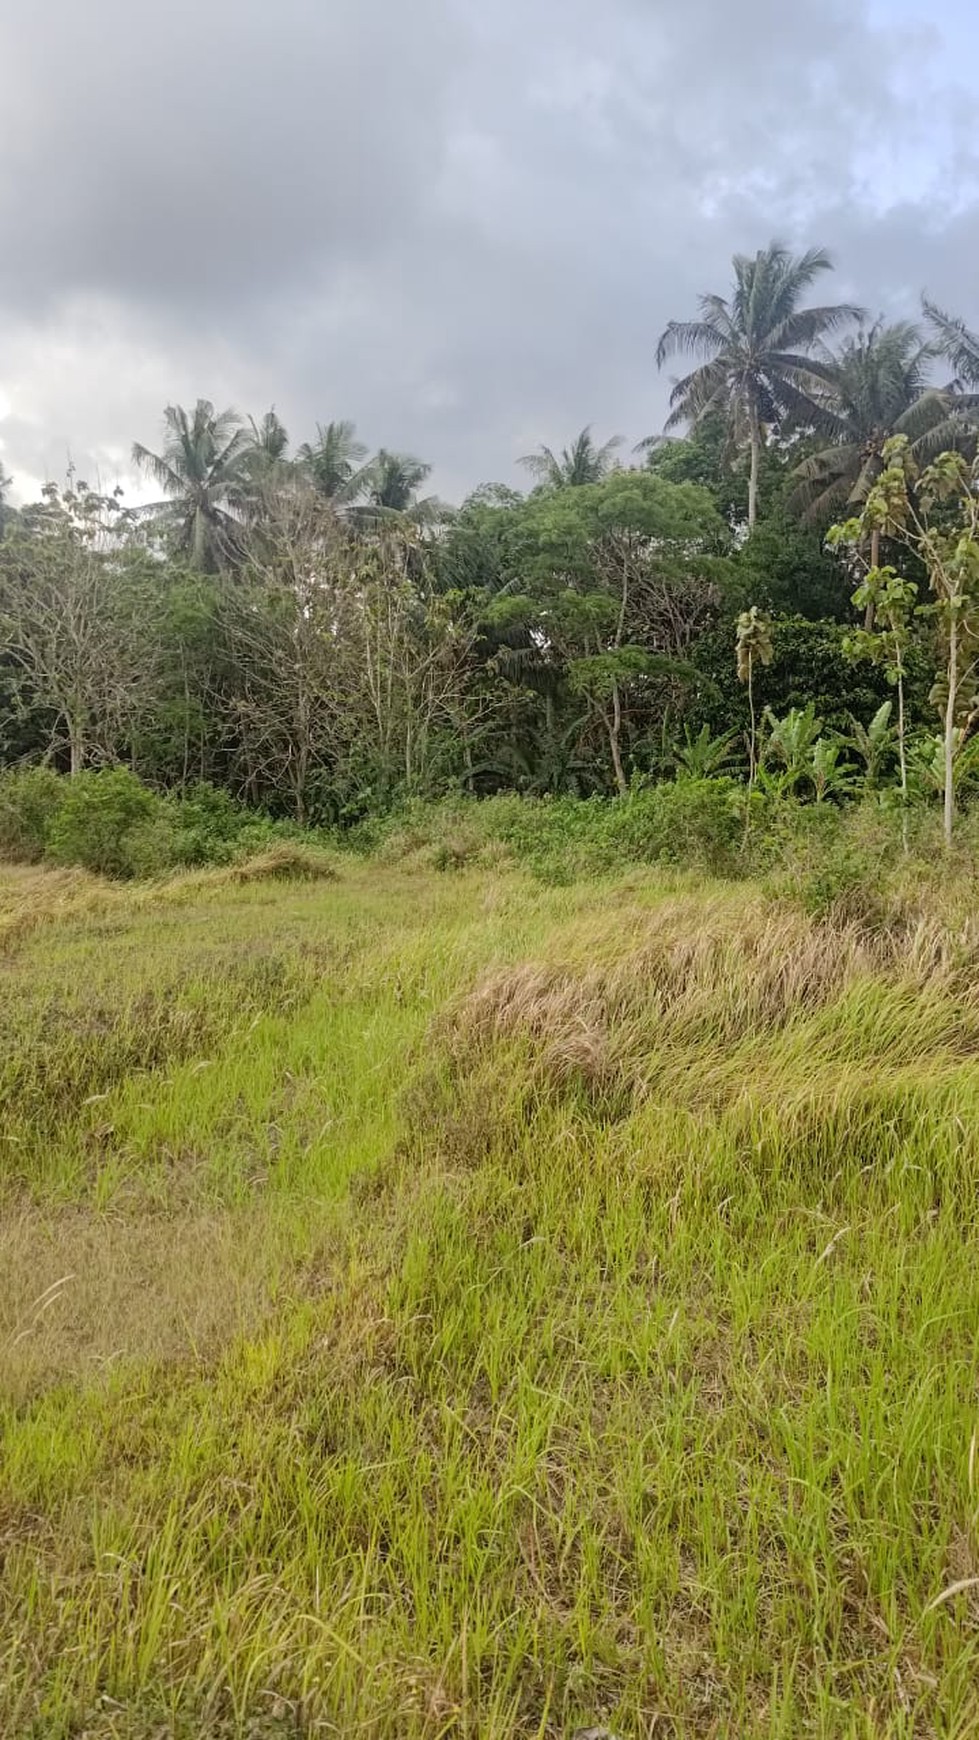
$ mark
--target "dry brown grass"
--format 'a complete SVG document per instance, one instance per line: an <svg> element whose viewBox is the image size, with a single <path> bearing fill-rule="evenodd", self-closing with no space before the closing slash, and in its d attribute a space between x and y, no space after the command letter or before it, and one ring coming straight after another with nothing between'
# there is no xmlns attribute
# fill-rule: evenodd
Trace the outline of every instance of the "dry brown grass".
<svg viewBox="0 0 979 1740"><path fill-rule="evenodd" d="M45 925L70 919L88 917L108 910L119 901L121 890L81 869L56 869L4 864L0 867L0 954Z"/></svg>
<svg viewBox="0 0 979 1740"><path fill-rule="evenodd" d="M215 884L238 885L274 880L321 881L336 879L338 872L334 860L323 850L298 842L282 841L238 863L210 873Z"/></svg>
<svg viewBox="0 0 979 1740"><path fill-rule="evenodd" d="M647 1058L661 1047L703 1046L715 1051L769 1038L803 1023L859 987L881 985L953 996L971 1015L979 1011L979 929L970 924L951 930L938 919L912 913L874 934L858 923L816 922L789 906L778 907L728 892L710 899L676 898L651 911L635 909L603 914L577 929L575 950L556 961L527 962L486 974L448 1013L448 1039L457 1062L513 1041L530 1048L538 1064L538 1080L560 1086L572 1080L596 1091L627 1084L631 1093L648 1085Z"/></svg>
<svg viewBox="0 0 979 1740"><path fill-rule="evenodd" d="M291 1235L283 1226L281 1239L266 1207L230 1212L201 1210L173 1215L102 1215L76 1207L46 1212L29 1204L8 1212L0 1229L0 1392L16 1402L55 1382L83 1379L120 1364L207 1359L237 1334L253 1331L267 1309L274 1282L285 1261Z"/></svg>

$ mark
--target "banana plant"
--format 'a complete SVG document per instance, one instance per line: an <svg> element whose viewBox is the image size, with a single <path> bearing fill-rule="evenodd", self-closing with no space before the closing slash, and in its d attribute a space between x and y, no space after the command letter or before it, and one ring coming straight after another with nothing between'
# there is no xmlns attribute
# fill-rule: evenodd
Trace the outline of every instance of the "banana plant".
<svg viewBox="0 0 979 1740"><path fill-rule="evenodd" d="M768 777L763 784L783 795L793 795L804 782L812 779L812 760L814 745L823 733L823 722L816 714L814 702L810 702L804 709L794 708L780 720L767 707L764 716L769 731L762 753L762 762Z"/></svg>
<svg viewBox="0 0 979 1740"><path fill-rule="evenodd" d="M828 797L843 795L852 790L855 782L855 771L841 757L847 747L847 741L835 734L831 736L820 735L813 744L808 772L814 788L816 804L825 802Z"/></svg>
<svg viewBox="0 0 979 1740"><path fill-rule="evenodd" d="M910 787L920 795L943 796L946 779L946 746L944 733L933 734L924 732L911 739L908 755L908 774ZM979 779L979 735L965 740L965 730L957 728L953 745L953 775L954 791L957 797L966 787L974 787Z"/></svg>
<svg viewBox="0 0 979 1740"><path fill-rule="evenodd" d="M850 733L844 740L847 747L854 751L862 763L864 784L868 791L878 789L883 774L896 749L897 731L892 722L893 704L889 699L881 705L867 727L852 714L849 715Z"/></svg>
<svg viewBox="0 0 979 1740"><path fill-rule="evenodd" d="M733 745L736 733L731 731L719 737L714 737L706 723L695 737L687 724L684 728L685 743L673 753L679 779L701 780L716 777L730 767L735 758Z"/></svg>

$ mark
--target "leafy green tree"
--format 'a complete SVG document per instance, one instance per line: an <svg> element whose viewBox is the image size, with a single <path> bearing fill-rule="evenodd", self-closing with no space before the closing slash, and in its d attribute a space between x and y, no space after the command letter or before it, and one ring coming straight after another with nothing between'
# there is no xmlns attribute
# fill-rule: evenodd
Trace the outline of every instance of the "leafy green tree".
<svg viewBox="0 0 979 1740"><path fill-rule="evenodd" d="M9 492L12 485L12 479L6 472L2 464L0 464L0 538L2 538L8 516L10 512L8 500Z"/></svg>
<svg viewBox="0 0 979 1740"><path fill-rule="evenodd" d="M636 722L654 712L663 686L696 680L686 655L699 627L716 609L718 559L710 553L723 541L724 526L706 493L692 485L672 485L645 472L613 472L601 483L533 495L517 516L519 530L510 553L515 580L486 611L489 626L510 634L517 630L584 708L582 731L603 743L617 791L627 792L629 745L637 739Z"/></svg>
<svg viewBox="0 0 979 1740"><path fill-rule="evenodd" d="M766 771L774 764L780 771L773 782L780 794L795 794L804 781L813 779L813 758L815 745L823 738L823 720L817 716L814 702L810 701L804 708L793 708L782 718L776 717L769 707L765 712L768 734L765 742L763 760Z"/></svg>
<svg viewBox="0 0 979 1740"><path fill-rule="evenodd" d="M252 432L235 410L216 413L210 401L201 399L190 414L182 406L168 406L164 413L164 444L159 455L137 442L133 448L133 459L163 491L164 499L143 510L166 526L175 552L186 557L193 568L210 573L233 566L238 555L243 504L249 495L255 440Z"/></svg>
<svg viewBox="0 0 979 1740"><path fill-rule="evenodd" d="M889 567L870 567L854 595L854 604L865 611L864 629L851 634L845 644L848 655L855 660L865 659L881 666L896 690L898 706L896 730L902 800L906 802L908 794L906 743L907 739L906 677L907 655L917 597L917 586ZM880 720L882 708L875 717Z"/></svg>
<svg viewBox="0 0 979 1740"><path fill-rule="evenodd" d="M858 546L873 528L901 544L925 565L934 602L931 608L940 625L945 663L932 694L943 715L943 807L946 844L952 844L955 806L955 762L966 743L977 712L979 664L979 459L970 464L962 453L952 451L942 454L923 470L919 468L906 435L900 435L884 444L884 470L869 493L861 514L845 523L836 533L838 539ZM896 575L873 570L875 585L894 584ZM902 584L899 608L906 611L910 601Z"/></svg>
<svg viewBox="0 0 979 1740"><path fill-rule="evenodd" d="M868 791L877 789L881 783L883 775L892 759L899 734L892 722L893 702L888 700L882 703L867 726L851 714L850 731L845 740L847 747L854 751L863 765L865 785ZM903 754L904 746L902 742L901 772L902 792L906 794L906 766Z"/></svg>
<svg viewBox="0 0 979 1740"><path fill-rule="evenodd" d="M735 758L733 746L737 735L733 730L719 737L714 736L709 725L705 723L695 735L687 723L684 728L684 742L675 752L678 779L701 780L715 778L729 770Z"/></svg>
<svg viewBox="0 0 979 1740"><path fill-rule="evenodd" d="M845 740L838 737L821 734L812 745L808 770L817 804L825 802L829 797L842 795L852 789L855 778L854 771L843 758L848 745Z"/></svg>
<svg viewBox="0 0 979 1740"><path fill-rule="evenodd" d="M138 718L154 705L159 693L159 643L157 627L161 590L159 568L136 535L135 516L121 505L120 492L104 498L80 482L61 493L53 484L45 488L43 502L25 511L15 529L0 543L0 634L14 677L15 707L24 716L32 715L48 727L48 753L55 757L65 753L73 776L93 761L114 759L129 742Z"/></svg>
<svg viewBox="0 0 979 1740"><path fill-rule="evenodd" d="M860 315L860 310L849 304L803 307L802 300L820 274L832 268L829 254L818 248L796 257L775 241L752 257L734 256L734 291L728 299L712 293L701 297L699 319L684 322L670 321L659 341L656 358L660 367L671 357L684 351L704 359L695 370L675 383L671 396L671 413L667 426L694 425L720 411L725 418L731 450L749 452L748 523L752 528L757 520L759 468L768 433L811 423L816 393L827 379L828 365L813 354L815 347L831 333Z"/></svg>
<svg viewBox="0 0 979 1740"><path fill-rule="evenodd" d="M757 726L754 693L754 678L756 667L770 665L774 654L771 619L753 605L739 616L736 628L736 654L738 679L746 685L749 703L750 719L749 759L749 784L754 784L757 768Z"/></svg>
<svg viewBox="0 0 979 1740"><path fill-rule="evenodd" d="M826 444L802 461L795 471L795 487L790 500L808 522L824 525L843 508L859 508L882 471L885 444L894 435L906 435L915 458L923 463L954 441L958 425L947 395L929 386L929 372L936 351L912 323L877 324L845 341L837 359L828 358L832 374L819 395L817 427ZM869 567L875 570L880 564L880 528L875 526L870 531ZM873 598L868 599L865 628L873 629Z"/></svg>
<svg viewBox="0 0 979 1740"><path fill-rule="evenodd" d="M563 489L601 482L616 465L615 452L622 444L622 437L614 436L600 446L595 445L590 425L583 428L571 444L556 455L550 447L543 445L534 453L523 456L519 462L535 477L539 487L547 489Z"/></svg>
<svg viewBox="0 0 979 1740"><path fill-rule="evenodd" d="M911 322L886 325L881 321L845 340L837 357L825 356L830 372L815 394L818 405L817 430L825 443L795 468L792 501L806 519L825 526L842 507L862 505L883 467L883 451L886 441L895 434L907 434L916 455L935 453L948 441L948 398L930 386L930 369L936 351ZM879 553L871 552L871 566L878 566Z"/></svg>

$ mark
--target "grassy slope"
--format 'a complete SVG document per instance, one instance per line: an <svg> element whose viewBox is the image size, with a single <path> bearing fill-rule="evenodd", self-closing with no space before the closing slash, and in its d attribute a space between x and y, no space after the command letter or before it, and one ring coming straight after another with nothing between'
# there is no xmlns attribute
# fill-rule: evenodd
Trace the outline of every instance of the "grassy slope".
<svg viewBox="0 0 979 1740"><path fill-rule="evenodd" d="M161 892L110 891L81 877L6 876L0 898L2 1144L0 1305L3 1459L0 1475L0 1733L33 1736L556 1735L599 1723L623 1735L956 1735L979 1733L979 1589L949 1590L979 1576L979 1272L974 1197L979 1163L979 1009L973 977L914 938L896 962L766 907L743 887L670 893L637 875L616 888L547 890L511 877L428 875L348 868L337 883L233 886L218 874Z"/></svg>

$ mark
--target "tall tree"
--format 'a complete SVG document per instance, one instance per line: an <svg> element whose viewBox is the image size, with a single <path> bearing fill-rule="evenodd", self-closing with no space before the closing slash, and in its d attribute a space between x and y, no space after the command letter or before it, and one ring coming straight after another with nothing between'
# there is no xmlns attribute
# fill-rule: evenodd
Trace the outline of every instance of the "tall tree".
<svg viewBox="0 0 979 1740"><path fill-rule="evenodd" d="M355 423L345 420L334 420L325 425L317 424L316 441L304 443L298 450L298 462L320 496L337 506L348 505L362 497L370 483L370 468L366 463L369 448L357 438Z"/></svg>
<svg viewBox="0 0 979 1740"><path fill-rule="evenodd" d="M432 523L447 512L436 496L420 497L419 491L431 473L431 466L411 455L381 448L368 467L366 501L356 511L356 517L368 524L380 524L400 519L412 521L417 524Z"/></svg>
<svg viewBox="0 0 979 1740"><path fill-rule="evenodd" d="M159 455L137 442L133 448L133 460L155 480L166 498L143 511L157 516L170 529L175 550L187 557L192 567L212 573L235 564L242 507L249 493L255 442L253 433L232 408L216 413L212 402L200 399L191 414L181 406L168 406L164 413L165 441Z"/></svg>
<svg viewBox="0 0 979 1740"><path fill-rule="evenodd" d="M944 669L939 671L931 698L942 710L942 772L945 842L951 845L954 821L956 765L979 714L979 458L970 463L959 451L942 452L923 472L918 468L906 436L896 436L885 445L883 469L859 515L831 530L833 541L860 547L874 524L926 566L941 637ZM893 586L898 577L892 567L869 571L866 584L876 590ZM902 585L895 599L903 614L914 602L913 591Z"/></svg>
<svg viewBox="0 0 979 1740"><path fill-rule="evenodd" d="M0 463L0 537L2 537L9 512L7 499L12 482L13 481Z"/></svg>
<svg viewBox="0 0 979 1740"><path fill-rule="evenodd" d="M833 265L825 250L813 249L794 257L783 245L775 241L752 257L734 256L734 290L728 299L712 293L700 297L700 318L685 322L671 321L660 338L656 358L660 367L673 355L685 352L704 359L697 368L674 384L667 428L685 423L695 426L715 411L724 412L731 449L749 451L748 525L753 528L757 520L759 463L768 432L810 422L815 394L827 378L829 365L812 354L819 341L860 315L861 310L849 304L802 306L802 300L819 276Z"/></svg>
<svg viewBox="0 0 979 1740"><path fill-rule="evenodd" d="M952 388L958 392L971 393L979 390L979 336L968 328L963 320L950 315L924 298L923 308L933 333L936 349L952 366L954 373Z"/></svg>
<svg viewBox="0 0 979 1740"><path fill-rule="evenodd" d="M622 437L615 435L599 447L595 445L590 424L582 429L569 447L563 448L559 457L549 446L543 445L535 452L524 456L519 461L535 478L540 486L551 489L584 486L602 481L615 466L615 451L622 445Z"/></svg>
<svg viewBox="0 0 979 1740"><path fill-rule="evenodd" d="M252 449L261 462L268 466L272 466L284 460L287 456L289 441L288 431L272 406L258 424L253 417L248 420L252 435Z"/></svg>
<svg viewBox="0 0 979 1740"><path fill-rule="evenodd" d="M0 544L0 638L13 671L18 711L49 730L48 752L67 755L72 775L92 761L110 759L129 743L136 720L158 700L160 587L159 565L146 551L134 525L133 515L122 507L119 492L104 498L80 482L61 492L52 484L45 487L43 502L25 510L15 531Z"/></svg>
<svg viewBox="0 0 979 1740"><path fill-rule="evenodd" d="M936 351L911 322L887 325L880 321L845 340L837 357L824 356L831 372L818 391L818 430L825 443L794 470L791 503L808 520L826 525L844 505L861 506L882 469L884 444L894 435L907 434L915 457L927 458L947 447L951 429L948 397L929 385L930 370ZM871 556L872 567L878 564L876 549Z"/></svg>
<svg viewBox="0 0 979 1740"><path fill-rule="evenodd" d="M886 325L880 321L845 341L837 358L826 357L832 373L818 394L818 430L827 443L797 466L789 504L810 523L825 526L839 511L860 509L883 469L884 446L893 436L906 435L914 459L923 464L953 443L960 427L948 395L929 385L930 368L937 351L911 322ZM869 568L876 569L880 562L880 527L875 524L870 533ZM876 604L872 591L866 597L865 629L872 631Z"/></svg>

